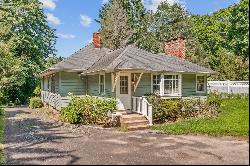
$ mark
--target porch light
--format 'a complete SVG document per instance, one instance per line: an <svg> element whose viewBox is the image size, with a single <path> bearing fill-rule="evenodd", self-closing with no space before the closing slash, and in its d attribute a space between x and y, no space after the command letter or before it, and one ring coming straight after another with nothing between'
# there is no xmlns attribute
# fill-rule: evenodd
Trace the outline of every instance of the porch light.
<svg viewBox="0 0 250 166"><path fill-rule="evenodd" d="M135 83L134 78L133 80L132 78L131 82L134 86Z"/></svg>

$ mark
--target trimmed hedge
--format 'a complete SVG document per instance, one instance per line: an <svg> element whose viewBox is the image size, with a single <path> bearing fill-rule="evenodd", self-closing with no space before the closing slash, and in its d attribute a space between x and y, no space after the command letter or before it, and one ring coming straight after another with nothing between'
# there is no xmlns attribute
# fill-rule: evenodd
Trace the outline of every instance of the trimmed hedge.
<svg viewBox="0 0 250 166"><path fill-rule="evenodd" d="M88 124L101 124L108 125L109 122L110 124L111 119L108 115L112 113L116 109L117 105L117 101L114 99L106 99L89 96L82 97L78 97L72 96L71 101L67 107L63 108L60 112L60 118L63 120L73 124L79 124L77 123Z"/></svg>

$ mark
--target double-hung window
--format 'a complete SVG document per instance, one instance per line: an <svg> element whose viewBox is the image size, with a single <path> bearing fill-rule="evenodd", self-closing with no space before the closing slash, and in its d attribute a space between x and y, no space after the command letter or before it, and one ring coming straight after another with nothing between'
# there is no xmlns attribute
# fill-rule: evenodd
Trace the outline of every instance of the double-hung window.
<svg viewBox="0 0 250 166"><path fill-rule="evenodd" d="M152 89L154 94L160 94L160 89L161 75L153 75L152 78Z"/></svg>
<svg viewBox="0 0 250 166"><path fill-rule="evenodd" d="M179 81L179 75L164 75L164 95L178 95L180 94Z"/></svg>
<svg viewBox="0 0 250 166"><path fill-rule="evenodd" d="M105 94L105 75L104 74L100 74L99 77L99 92L101 95Z"/></svg>
<svg viewBox="0 0 250 166"><path fill-rule="evenodd" d="M200 93L205 92L205 76L203 75L197 75L196 78L196 91L198 92L202 92Z"/></svg>

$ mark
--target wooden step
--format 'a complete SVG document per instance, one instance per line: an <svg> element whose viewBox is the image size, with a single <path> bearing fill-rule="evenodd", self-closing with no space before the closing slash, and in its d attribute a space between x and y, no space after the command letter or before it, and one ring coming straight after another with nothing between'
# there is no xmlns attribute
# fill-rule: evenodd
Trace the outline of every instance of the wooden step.
<svg viewBox="0 0 250 166"><path fill-rule="evenodd" d="M123 123L124 122L129 121L144 120L145 120L145 117L143 115L139 115L129 114L127 115L123 115L122 118Z"/></svg>
<svg viewBox="0 0 250 166"><path fill-rule="evenodd" d="M121 127L129 127L133 126L148 125L149 124L148 120L144 119L144 120L128 121L121 123Z"/></svg>
<svg viewBox="0 0 250 166"><path fill-rule="evenodd" d="M120 120L121 120L121 127L127 128L129 130L136 130L145 129L149 128L149 123L147 119L142 115L136 114L128 114L126 115L122 115Z"/></svg>
<svg viewBox="0 0 250 166"><path fill-rule="evenodd" d="M140 130L147 129L151 126L147 125L139 125L137 126L133 126L127 127L127 129L132 131L135 130Z"/></svg>

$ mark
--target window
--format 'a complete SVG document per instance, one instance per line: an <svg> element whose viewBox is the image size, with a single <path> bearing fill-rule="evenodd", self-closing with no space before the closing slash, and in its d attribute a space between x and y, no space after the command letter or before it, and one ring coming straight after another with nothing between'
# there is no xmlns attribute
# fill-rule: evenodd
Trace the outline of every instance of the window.
<svg viewBox="0 0 250 166"><path fill-rule="evenodd" d="M55 76L54 74L51 78L51 92L54 93L55 93Z"/></svg>
<svg viewBox="0 0 250 166"><path fill-rule="evenodd" d="M205 92L205 76L201 76L197 75L196 78L196 86L197 92Z"/></svg>
<svg viewBox="0 0 250 166"><path fill-rule="evenodd" d="M180 93L179 88L179 75L164 75L164 94L178 94Z"/></svg>
<svg viewBox="0 0 250 166"><path fill-rule="evenodd" d="M161 75L153 75L153 80L152 84L153 88L152 86L153 90L154 95L155 93L160 94L160 87Z"/></svg>
<svg viewBox="0 0 250 166"><path fill-rule="evenodd" d="M120 94L128 94L128 76L120 76Z"/></svg>
<svg viewBox="0 0 250 166"><path fill-rule="evenodd" d="M99 92L100 94L104 94L105 92L105 75L99 75Z"/></svg>
<svg viewBox="0 0 250 166"><path fill-rule="evenodd" d="M47 77L47 91L50 91L50 77Z"/></svg>

